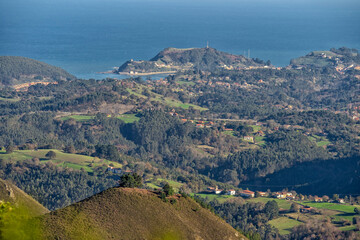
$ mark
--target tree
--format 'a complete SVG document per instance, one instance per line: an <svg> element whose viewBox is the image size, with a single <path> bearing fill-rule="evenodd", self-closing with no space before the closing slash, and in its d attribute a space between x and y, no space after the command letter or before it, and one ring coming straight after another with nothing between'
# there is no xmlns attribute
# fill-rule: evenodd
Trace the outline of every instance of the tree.
<svg viewBox="0 0 360 240"><path fill-rule="evenodd" d="M163 188L163 192L167 195L165 196L170 196L174 194L174 189L167 183L166 183Z"/></svg>
<svg viewBox="0 0 360 240"><path fill-rule="evenodd" d="M54 151L50 151L44 156L50 159L54 159L56 157L56 153Z"/></svg>
<svg viewBox="0 0 360 240"><path fill-rule="evenodd" d="M131 174L126 174L122 175L119 182L119 186L121 187L134 188L138 188L142 186L142 177L136 173L129 173Z"/></svg>
<svg viewBox="0 0 360 240"><path fill-rule="evenodd" d="M13 152L15 148L13 147L15 146L9 145L7 146L6 147L6 154L9 154L13 153Z"/></svg>
<svg viewBox="0 0 360 240"><path fill-rule="evenodd" d="M333 194L332 200L333 199L335 201L337 201L339 199L339 195L337 194Z"/></svg>
<svg viewBox="0 0 360 240"><path fill-rule="evenodd" d="M279 213L279 208L277 202L274 200L270 201L268 201L265 206L264 209L264 211L269 220L273 219L277 217Z"/></svg>
<svg viewBox="0 0 360 240"><path fill-rule="evenodd" d="M354 211L356 214L360 214L360 209L356 207L355 209L354 207Z"/></svg>
<svg viewBox="0 0 360 240"><path fill-rule="evenodd" d="M73 154L74 152L75 154L76 150L74 146L73 145L69 145L64 148L64 152Z"/></svg>
<svg viewBox="0 0 360 240"><path fill-rule="evenodd" d="M258 190L257 192L256 190L255 194L255 198L257 198L261 196Z"/></svg>
<svg viewBox="0 0 360 240"><path fill-rule="evenodd" d="M300 204L294 203L293 202L290 208L290 211L293 212L298 212L300 208L299 205Z"/></svg>

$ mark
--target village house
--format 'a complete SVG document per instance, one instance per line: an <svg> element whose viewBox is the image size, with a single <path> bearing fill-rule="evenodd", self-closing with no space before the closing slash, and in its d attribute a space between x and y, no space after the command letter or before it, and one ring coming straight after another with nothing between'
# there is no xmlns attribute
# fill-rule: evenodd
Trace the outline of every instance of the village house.
<svg viewBox="0 0 360 240"><path fill-rule="evenodd" d="M265 135L263 131L261 130L258 131L258 133L257 131L255 135L258 136L264 136Z"/></svg>
<svg viewBox="0 0 360 240"><path fill-rule="evenodd" d="M261 197L268 196L268 194L269 193L265 192L258 191L258 192Z"/></svg>
<svg viewBox="0 0 360 240"><path fill-rule="evenodd" d="M217 186L214 192L216 194L221 194L223 190L222 189L218 189Z"/></svg>
<svg viewBox="0 0 360 240"><path fill-rule="evenodd" d="M255 192L248 190L242 190L244 191L240 191L240 196L241 196L245 197L250 198L255 196Z"/></svg>
<svg viewBox="0 0 360 240"><path fill-rule="evenodd" d="M273 195L273 197L280 199L283 199L287 197L287 194L284 192L275 192Z"/></svg>
<svg viewBox="0 0 360 240"><path fill-rule="evenodd" d="M314 201L317 202L321 202L324 200L320 197L314 197Z"/></svg>
<svg viewBox="0 0 360 240"><path fill-rule="evenodd" d="M229 189L231 190L228 190L226 194L229 195L235 195L236 193L237 192L233 189Z"/></svg>
<svg viewBox="0 0 360 240"><path fill-rule="evenodd" d="M246 141L250 141L253 142L254 140L252 136L244 136L244 138L242 138Z"/></svg>
<svg viewBox="0 0 360 240"><path fill-rule="evenodd" d="M108 166L107 171L112 171L110 172L121 174L122 173L122 169L120 168L115 168L111 166Z"/></svg>
<svg viewBox="0 0 360 240"><path fill-rule="evenodd" d="M221 194L223 190L222 189L218 189L217 185L216 187L208 187L207 189L209 193L220 194Z"/></svg>

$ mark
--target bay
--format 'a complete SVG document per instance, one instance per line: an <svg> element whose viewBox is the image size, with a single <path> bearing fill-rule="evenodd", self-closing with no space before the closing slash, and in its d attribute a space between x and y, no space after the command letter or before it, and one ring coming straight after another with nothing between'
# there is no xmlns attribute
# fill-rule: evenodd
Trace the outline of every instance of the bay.
<svg viewBox="0 0 360 240"><path fill-rule="evenodd" d="M0 0L0 55L12 55L29 57L61 67L80 78L93 78L100 79L111 75L98 74L119 66L128 59L148 60L167 47L187 48L192 47L205 47L208 41L210 46L222 51L247 55L250 49L250 56L270 61L277 66L286 66L292 58L302 56L313 50L327 50L331 48L344 46L360 49L360 1L352 0L337 1L333 0L326 1L320 0L287 1L281 0L270 1L264 0L225 0L221 1L209 0L183 0L79 0L75 1L65 0Z"/></svg>

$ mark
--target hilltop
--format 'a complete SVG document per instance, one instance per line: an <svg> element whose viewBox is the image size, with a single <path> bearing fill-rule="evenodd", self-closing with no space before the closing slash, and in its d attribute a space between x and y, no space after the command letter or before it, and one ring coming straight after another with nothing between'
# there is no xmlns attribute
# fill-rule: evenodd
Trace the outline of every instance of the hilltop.
<svg viewBox="0 0 360 240"><path fill-rule="evenodd" d="M44 233L47 239L56 237L58 239L246 239L244 237L221 219L202 207L192 199L178 195L171 197L173 200L169 202L165 202L154 192L142 189L116 188L111 188L80 202L50 213L45 215L42 219L45 228Z"/></svg>
<svg viewBox="0 0 360 240"><path fill-rule="evenodd" d="M289 65L294 68L300 68L305 67L309 68L313 67L317 68L330 67L336 68L338 71L342 71L350 69L355 65L360 65L360 56L357 49L352 49L344 47L337 49L333 48L327 51L313 51L306 55L298 58L292 59Z"/></svg>
<svg viewBox="0 0 360 240"><path fill-rule="evenodd" d="M4 202L11 202L9 203L16 205L14 206L19 206L26 209L28 212L30 216L35 216L44 214L49 212L48 210L30 196L8 181L1 179L0 180L0 200Z"/></svg>
<svg viewBox="0 0 360 240"><path fill-rule="evenodd" d="M14 56L0 56L0 87L7 86L12 86L27 83L38 82L45 83L49 83L54 82L60 80L75 79L75 77L64 70L58 67L53 66L46 63L42 62L32 59L24 57Z"/></svg>
<svg viewBox="0 0 360 240"><path fill-rule="evenodd" d="M260 60L255 61L240 55L229 54L212 48L207 47L205 48L191 48L187 49L167 48L162 51L149 61L135 61L131 60L126 62L114 72L124 74L124 73L141 74L148 73L171 72L175 72L179 70L207 70L207 71L219 69L239 69L254 66L265 66L264 62Z"/></svg>

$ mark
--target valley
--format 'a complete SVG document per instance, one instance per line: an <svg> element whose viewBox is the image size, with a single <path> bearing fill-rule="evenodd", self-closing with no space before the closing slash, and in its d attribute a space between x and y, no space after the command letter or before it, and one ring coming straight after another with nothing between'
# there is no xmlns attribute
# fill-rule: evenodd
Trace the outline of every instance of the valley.
<svg viewBox="0 0 360 240"><path fill-rule="evenodd" d="M53 227L58 221L65 222L63 227L55 232L64 239L73 234L87 235L84 229L92 226L94 239L108 231L95 222L83 225L78 232L70 224L72 217L83 223L86 216L94 214L86 207L80 215L71 215L69 209L79 209L95 199L109 199L118 194L127 199L129 194L144 194L141 198L161 201L163 188L168 185L175 189L177 201L187 196L217 214L250 239L295 239L312 225L318 227L314 234L318 234L322 228L337 236L345 237L354 236L358 231L359 215L353 210L359 207L360 99L360 59L356 49L343 48L312 52L305 56L295 59L286 67L278 68L261 60L225 53L212 48L175 49L171 48L162 51L149 61L128 61L118 69L116 73L135 73L124 79L83 80L74 78L63 70L34 60L6 57L0 85L0 177L13 183L54 213L43 218ZM143 189L128 190L117 187L123 176L136 176L141 176ZM146 73L167 70L175 71L160 80L154 80ZM247 197L243 195L246 190L254 193L272 193L268 196ZM282 192L291 193L286 199L275 197ZM27 66L22 68L14 67L19 62ZM146 75L146 79L136 76L135 72ZM110 231L106 237L118 236ZM218 189L217 195L208 189ZM163 203L148 203L158 207ZM319 197L324 202L315 202ZM176 234L177 228L169 232ZM141 230L147 236L148 232Z"/></svg>

